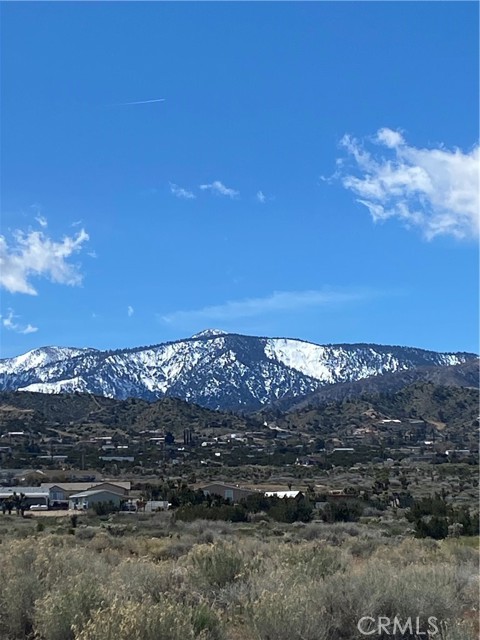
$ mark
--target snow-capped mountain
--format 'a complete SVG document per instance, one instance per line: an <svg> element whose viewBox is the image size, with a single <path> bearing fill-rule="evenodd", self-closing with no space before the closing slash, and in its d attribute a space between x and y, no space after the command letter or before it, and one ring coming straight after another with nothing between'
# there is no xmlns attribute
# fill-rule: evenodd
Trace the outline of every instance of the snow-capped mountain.
<svg viewBox="0 0 480 640"><path fill-rule="evenodd" d="M84 392L120 399L135 397L152 400L167 396L174 396L213 409L256 409L287 397L294 398L303 396L329 384L353 381L390 372L412 369L422 366L446 366L459 364L478 357L467 353L440 353L407 347L355 344L319 345L296 339L255 337L231 334L218 330L206 330L188 339L146 347L113 351L51 347L40 348L18 357L0 360L0 390L24 390L48 393Z"/></svg>

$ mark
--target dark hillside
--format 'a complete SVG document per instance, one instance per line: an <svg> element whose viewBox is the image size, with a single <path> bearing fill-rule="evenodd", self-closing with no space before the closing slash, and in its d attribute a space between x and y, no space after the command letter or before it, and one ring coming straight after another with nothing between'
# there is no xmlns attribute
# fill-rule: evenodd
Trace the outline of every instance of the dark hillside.
<svg viewBox="0 0 480 640"><path fill-rule="evenodd" d="M446 367L424 367L391 373L385 373L380 376L373 376L357 381L341 383L326 386L302 398L286 398L276 406L281 410L288 410L293 411L312 406L321 405L327 402L356 398L362 395L391 394L415 383L425 382L448 387L462 387L476 389L480 387L479 366L479 360L474 360L462 364Z"/></svg>
<svg viewBox="0 0 480 640"><path fill-rule="evenodd" d="M92 425L138 431L149 429L163 428L174 433L181 433L185 427L202 430L209 428L228 430L237 430L246 428L247 420L237 415L205 409L178 399L168 398L152 403L134 398L122 401L88 394L47 394L24 392L0 392L0 432L17 430L23 427L36 428L54 427L62 425L81 430L82 426Z"/></svg>

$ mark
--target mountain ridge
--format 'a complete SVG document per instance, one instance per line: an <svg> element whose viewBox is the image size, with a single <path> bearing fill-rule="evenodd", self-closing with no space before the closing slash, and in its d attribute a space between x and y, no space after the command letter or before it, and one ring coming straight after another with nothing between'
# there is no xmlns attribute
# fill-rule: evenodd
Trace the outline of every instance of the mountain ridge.
<svg viewBox="0 0 480 640"><path fill-rule="evenodd" d="M151 401L166 397L177 397L210 409L227 410L255 410L286 398L302 398L328 385L353 382L370 377L428 366L443 367L460 364L477 359L477 355L464 352L441 353L418 348L365 343L321 345L296 338L276 338L249 336L208 329L188 338L154 345L104 351L90 348L52 347L39 348L17 357L0 360L0 389L55 393L82 392L120 399L135 397Z"/></svg>

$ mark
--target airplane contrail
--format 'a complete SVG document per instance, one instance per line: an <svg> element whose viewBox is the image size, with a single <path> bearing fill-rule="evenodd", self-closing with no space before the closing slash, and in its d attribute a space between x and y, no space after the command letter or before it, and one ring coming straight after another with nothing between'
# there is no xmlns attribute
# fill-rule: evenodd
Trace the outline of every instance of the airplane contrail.
<svg viewBox="0 0 480 640"><path fill-rule="evenodd" d="M166 100L162 98L163 99L156 99L141 101L128 102L124 103L120 103L116 106L140 105L139 104L155 103L160 102L162 102Z"/></svg>

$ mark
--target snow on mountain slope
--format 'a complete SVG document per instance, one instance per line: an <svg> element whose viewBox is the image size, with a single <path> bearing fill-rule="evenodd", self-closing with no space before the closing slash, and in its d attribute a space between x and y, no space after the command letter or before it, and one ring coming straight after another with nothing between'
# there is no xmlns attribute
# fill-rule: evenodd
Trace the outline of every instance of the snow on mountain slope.
<svg viewBox="0 0 480 640"><path fill-rule="evenodd" d="M325 385L362 379L369 376L426 366L445 366L465 362L477 356L463 353L444 354L412 348L375 345L318 345L300 340L281 338L260 338L226 333L218 330L207 330L188 339L142 348L104 352L92 349L76 349L53 347L37 349L17 358L0 360L0 389L37 391L45 393L84 392L118 398L137 397L152 400L165 396L174 396L214 409L255 409L286 397L301 397Z"/></svg>
<svg viewBox="0 0 480 640"><path fill-rule="evenodd" d="M451 365L463 362L461 356L453 354L434 354L420 350L413 350L416 356L412 359L408 357L407 349L395 347L385 347L377 345L336 345L322 346L297 340L287 339L272 339L267 341L265 352L268 357L277 360L285 365L325 383L333 384L342 381L348 381L399 370L409 369L413 366L419 366L421 361L425 359L425 364ZM400 349L401 353L397 355L394 352Z"/></svg>
<svg viewBox="0 0 480 640"><path fill-rule="evenodd" d="M58 394L63 393L72 393L77 392L84 393L88 393L88 386L84 380L80 377L74 377L74 378L51 383L34 383L18 390L42 393Z"/></svg>
<svg viewBox="0 0 480 640"><path fill-rule="evenodd" d="M0 373L13 373L37 368L57 362L64 361L94 350L90 349L67 348L51 346L35 349L24 354L13 358L0 360Z"/></svg>

